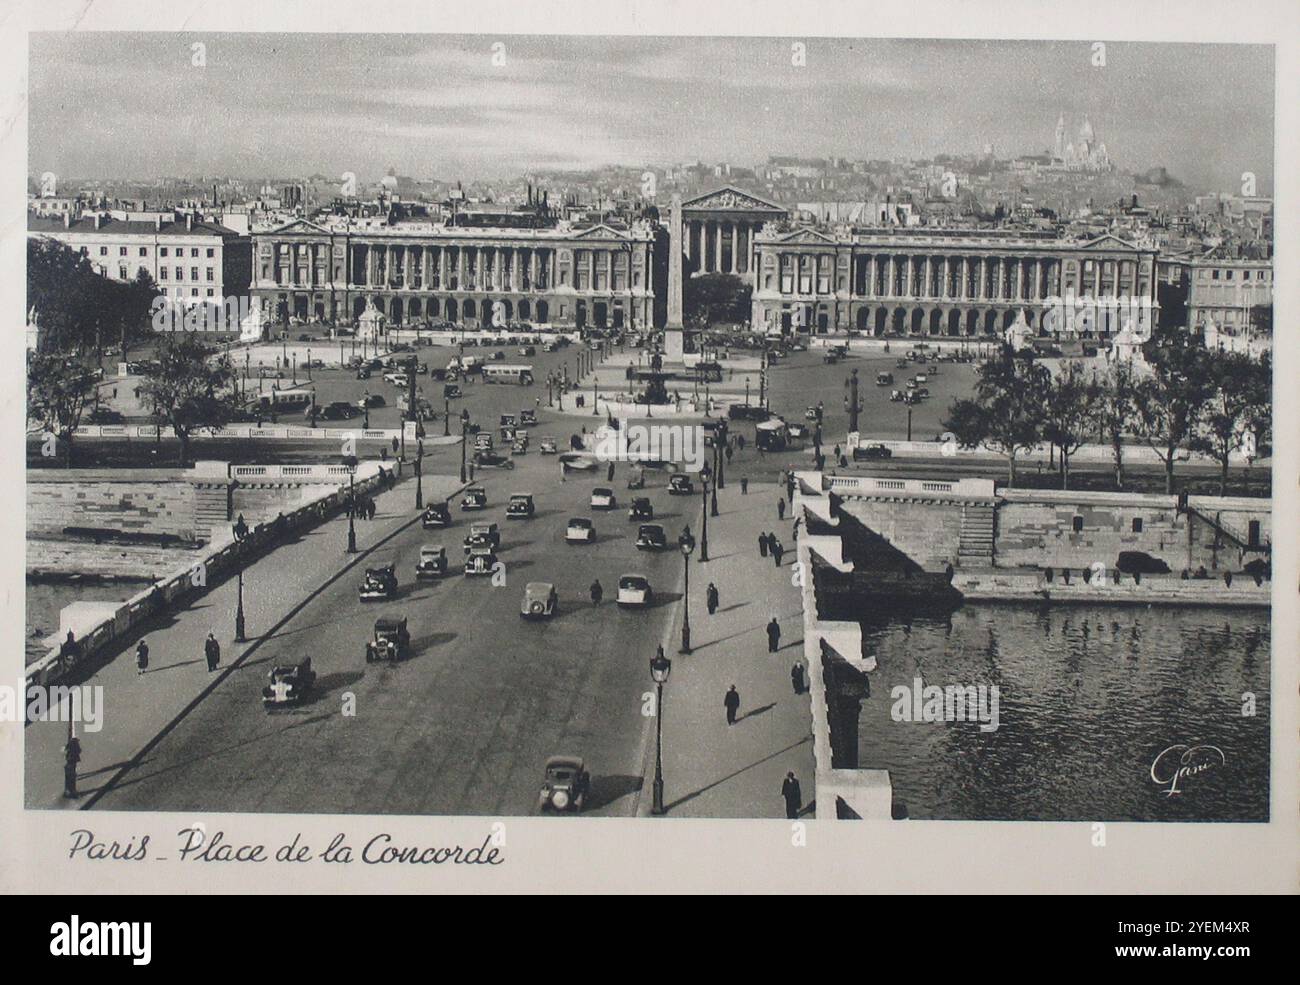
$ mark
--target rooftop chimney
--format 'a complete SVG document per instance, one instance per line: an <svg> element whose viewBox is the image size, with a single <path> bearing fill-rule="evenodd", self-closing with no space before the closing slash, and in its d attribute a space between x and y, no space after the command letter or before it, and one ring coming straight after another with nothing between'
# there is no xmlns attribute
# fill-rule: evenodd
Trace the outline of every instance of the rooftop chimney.
<svg viewBox="0 0 1300 985"><path fill-rule="evenodd" d="M193 214L189 212L186 216L186 227L187 231L192 231L193 227Z"/></svg>
<svg viewBox="0 0 1300 985"><path fill-rule="evenodd" d="M64 212L63 216L65 228L69 228L71 223L71 210L69 210Z"/></svg>
<svg viewBox="0 0 1300 985"><path fill-rule="evenodd" d="M161 231L162 223L162 217L160 213L155 215L155 227L156 231Z"/></svg>

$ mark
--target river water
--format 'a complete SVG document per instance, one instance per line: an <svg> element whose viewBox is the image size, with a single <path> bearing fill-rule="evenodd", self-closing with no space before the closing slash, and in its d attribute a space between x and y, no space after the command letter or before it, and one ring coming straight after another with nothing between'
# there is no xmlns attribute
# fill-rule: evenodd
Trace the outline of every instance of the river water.
<svg viewBox="0 0 1300 985"><path fill-rule="evenodd" d="M863 625L864 651L879 660L860 714L860 767L889 769L895 796L916 819L1047 820L1268 821L1270 628L1267 610L980 604L961 607L948 618L924 618ZM924 686L969 685L998 688L998 728L991 732L970 721L899 721L920 676ZM1169 784L1183 752L1174 746L1197 748L1186 763L1193 771Z"/></svg>

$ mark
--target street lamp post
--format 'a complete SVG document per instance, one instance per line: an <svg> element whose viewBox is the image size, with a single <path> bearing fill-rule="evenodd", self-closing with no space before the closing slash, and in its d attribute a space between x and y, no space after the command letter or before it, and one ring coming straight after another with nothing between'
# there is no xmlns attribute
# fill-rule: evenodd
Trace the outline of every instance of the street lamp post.
<svg viewBox="0 0 1300 985"><path fill-rule="evenodd" d="M701 472L702 490L702 533L700 543L701 550L699 563L705 563L709 561L708 550L708 537L709 497L712 474L710 467L706 464ZM716 494L715 492L713 516L716 516Z"/></svg>
<svg viewBox="0 0 1300 985"><path fill-rule="evenodd" d="M715 435L714 449L715 453L715 470L717 477L713 502L713 515L717 517L716 489L725 488L725 472L724 468L725 460L724 452L726 448L728 431L729 426L726 418L720 418L719 426Z"/></svg>
<svg viewBox="0 0 1300 985"><path fill-rule="evenodd" d="M354 520L357 504L355 497L355 472L358 462L357 456L346 456L342 463L349 468L349 504L348 517L349 521L347 541L347 553L353 554L357 552Z"/></svg>
<svg viewBox="0 0 1300 985"><path fill-rule="evenodd" d="M450 436L449 425L449 398L445 396L444 399L444 436Z"/></svg>
<svg viewBox="0 0 1300 985"><path fill-rule="evenodd" d="M462 429L460 478L461 483L467 482L466 461L466 454L467 432L469 421L469 414L467 409L462 411L461 418Z"/></svg>
<svg viewBox="0 0 1300 985"><path fill-rule="evenodd" d="M417 439L417 456L415 468L417 482L415 496L415 509L420 512L423 508L422 477L422 469L423 443L422 439Z"/></svg>
<svg viewBox="0 0 1300 985"><path fill-rule="evenodd" d="M650 669L653 680L657 686L656 709L656 758L655 771L652 787L653 802L652 811L653 816L662 816L665 812L663 794L664 786L662 770L662 733L663 707L663 688L670 675L671 669L671 661L664 653L663 647L659 646L655 657L650 660Z"/></svg>
<svg viewBox="0 0 1300 985"><path fill-rule="evenodd" d="M695 541L688 527L684 527L678 541L678 545L683 557L684 565L684 591L683 596L684 612L679 653L689 655L691 652L689 614L689 558L695 548Z"/></svg>
<svg viewBox="0 0 1300 985"><path fill-rule="evenodd" d="M235 617L235 642L246 642L246 627L243 600L243 567L242 544L249 531L242 512L232 530L239 548L240 556L237 563L237 607Z"/></svg>

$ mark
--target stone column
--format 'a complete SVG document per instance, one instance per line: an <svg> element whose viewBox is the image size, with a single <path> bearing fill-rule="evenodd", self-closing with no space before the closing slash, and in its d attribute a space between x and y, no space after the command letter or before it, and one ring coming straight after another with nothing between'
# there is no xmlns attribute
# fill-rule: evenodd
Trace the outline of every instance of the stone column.
<svg viewBox="0 0 1300 985"><path fill-rule="evenodd" d="M665 347L667 356L673 360L681 360L684 349L682 314L682 201L680 193L673 193L669 229L669 272L667 304L667 321L665 327Z"/></svg>

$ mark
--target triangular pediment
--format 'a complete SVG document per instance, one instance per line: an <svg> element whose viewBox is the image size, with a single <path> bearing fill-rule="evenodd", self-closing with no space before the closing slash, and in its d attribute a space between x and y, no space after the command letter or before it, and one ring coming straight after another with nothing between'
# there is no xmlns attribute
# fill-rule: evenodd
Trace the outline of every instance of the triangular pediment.
<svg viewBox="0 0 1300 985"><path fill-rule="evenodd" d="M766 212L779 213L784 216L788 211L784 207L732 186L727 186L682 202L683 209L721 211Z"/></svg>
<svg viewBox="0 0 1300 985"><path fill-rule="evenodd" d="M777 242L785 244L800 245L835 245L836 242L834 238L815 229L806 227L796 229L785 235L777 238Z"/></svg>
<svg viewBox="0 0 1300 985"><path fill-rule="evenodd" d="M291 221L271 231L275 236L292 235L309 235L313 236L330 235L330 230L309 220L300 218Z"/></svg>
<svg viewBox="0 0 1300 985"><path fill-rule="evenodd" d="M609 241L624 240L628 238L627 234L602 223L588 228L576 233L573 238L584 240L605 240Z"/></svg>
<svg viewBox="0 0 1300 985"><path fill-rule="evenodd" d="M1081 249L1085 251L1104 251L1125 250L1133 252L1139 252L1139 248L1134 244L1112 234L1107 233L1087 242L1082 245Z"/></svg>

